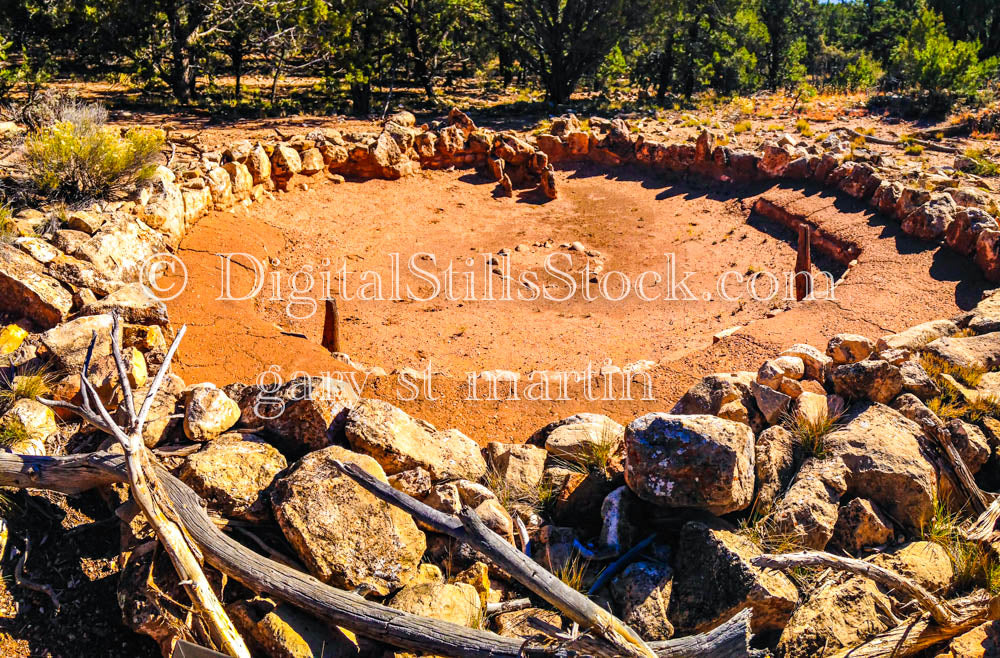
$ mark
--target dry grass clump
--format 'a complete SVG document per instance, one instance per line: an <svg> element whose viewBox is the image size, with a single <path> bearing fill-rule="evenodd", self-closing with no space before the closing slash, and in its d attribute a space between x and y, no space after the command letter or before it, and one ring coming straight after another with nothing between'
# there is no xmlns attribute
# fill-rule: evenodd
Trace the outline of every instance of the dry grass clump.
<svg viewBox="0 0 1000 658"><path fill-rule="evenodd" d="M795 442L801 450L804 457L812 457L818 459L823 459L827 456L825 442L827 435L840 428L840 419L842 414L815 416L807 414L797 414L785 413L781 419L781 423L791 434Z"/></svg>
<svg viewBox="0 0 1000 658"><path fill-rule="evenodd" d="M805 137L809 137L814 134L812 129L808 121L803 118L797 120L795 125L796 129L801 135Z"/></svg>
<svg viewBox="0 0 1000 658"><path fill-rule="evenodd" d="M739 134L750 131L752 127L752 122L749 120L745 120L743 121L737 122L734 126L733 130L735 134Z"/></svg>
<svg viewBox="0 0 1000 658"><path fill-rule="evenodd" d="M953 364L938 356L930 353L922 353L920 359L920 363L923 368L932 379L939 380L942 374L947 374L969 387L976 387L986 370L971 366L960 366Z"/></svg>
<svg viewBox="0 0 1000 658"><path fill-rule="evenodd" d="M589 565L589 561L582 558L578 552L574 551L571 557L556 568L553 569L553 565L549 565L550 569L555 576L564 583L573 589L579 591L584 591L585 587L585 579Z"/></svg>
<svg viewBox="0 0 1000 658"><path fill-rule="evenodd" d="M8 205L0 204L0 241L5 240L10 240L17 237L18 233L16 224L14 220L12 210Z"/></svg>
<svg viewBox="0 0 1000 658"><path fill-rule="evenodd" d="M981 148L970 148L965 151L964 155L974 161L975 164L971 170L975 174L981 176L995 176L1000 175L1000 165L988 159L985 150Z"/></svg>
<svg viewBox="0 0 1000 658"><path fill-rule="evenodd" d="M0 423L0 447L7 448L22 442L30 440L31 436L26 427L20 421L9 421L4 423ZM4 497L0 496L0 503ZM3 504L0 504L1 509Z"/></svg>
<svg viewBox="0 0 1000 658"><path fill-rule="evenodd" d="M15 371L13 378L0 371L0 409L5 409L20 399L34 399L48 394L56 377L44 366L22 366Z"/></svg>
<svg viewBox="0 0 1000 658"><path fill-rule="evenodd" d="M51 198L77 200L105 197L124 192L150 179L155 171L157 158L164 145L164 137L160 131L133 127L122 135L117 129L106 125L107 113L101 106L70 101L63 102L56 110L53 121L30 132L24 141L24 170L35 192Z"/></svg>
<svg viewBox="0 0 1000 658"><path fill-rule="evenodd" d="M965 539L961 532L962 518L959 513L949 511L945 503L935 500L934 512L931 518L921 529L921 539L935 543L945 548L955 572L955 586L958 591L963 592L978 588L985 588L992 594L1000 593L1000 562L997 557L979 543Z"/></svg>

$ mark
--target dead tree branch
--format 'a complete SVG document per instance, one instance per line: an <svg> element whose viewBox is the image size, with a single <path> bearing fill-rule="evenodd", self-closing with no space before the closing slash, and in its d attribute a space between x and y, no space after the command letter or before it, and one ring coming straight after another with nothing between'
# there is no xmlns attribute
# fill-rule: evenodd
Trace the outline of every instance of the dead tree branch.
<svg viewBox="0 0 1000 658"><path fill-rule="evenodd" d="M940 599L915 582L890 570L866 561L834 555L829 553L806 551L779 555L767 554L751 559L751 563L758 568L769 568L781 570L787 570L799 567L824 567L860 575L905 594L914 600L929 613L938 624L946 627L958 624L957 612L947 602Z"/></svg>
<svg viewBox="0 0 1000 658"><path fill-rule="evenodd" d="M336 461L335 465L342 472L378 498L407 512L417 520L436 531L468 544L483 554L516 580L585 628L591 629L625 655L644 656L655 655L636 632L581 593L570 587L529 557L519 551L496 533L488 529L470 508L463 509L458 518L438 511L376 479L357 466Z"/></svg>

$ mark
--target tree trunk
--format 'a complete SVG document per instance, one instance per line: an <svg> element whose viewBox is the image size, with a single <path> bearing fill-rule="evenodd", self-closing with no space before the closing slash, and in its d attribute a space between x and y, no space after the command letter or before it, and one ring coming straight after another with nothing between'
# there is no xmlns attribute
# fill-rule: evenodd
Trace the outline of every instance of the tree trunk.
<svg viewBox="0 0 1000 658"><path fill-rule="evenodd" d="M167 14L171 44L171 56L172 62L168 82L175 97L181 104L190 102L194 94L194 87L195 77L187 42L191 32L183 23L175 5L171 3L167 7Z"/></svg>
<svg viewBox="0 0 1000 658"><path fill-rule="evenodd" d="M366 115L370 113L372 92L370 82L360 82L352 83L350 91L352 103L352 113L355 115Z"/></svg>
<svg viewBox="0 0 1000 658"><path fill-rule="evenodd" d="M243 35L237 35L234 39L230 52L235 80L234 96L237 101L241 100L242 94L242 78L245 48L244 47L245 40Z"/></svg>
<svg viewBox="0 0 1000 658"><path fill-rule="evenodd" d="M657 83L657 102L662 105L671 86L674 66L673 46L674 36L672 30L664 47L660 63L659 75Z"/></svg>

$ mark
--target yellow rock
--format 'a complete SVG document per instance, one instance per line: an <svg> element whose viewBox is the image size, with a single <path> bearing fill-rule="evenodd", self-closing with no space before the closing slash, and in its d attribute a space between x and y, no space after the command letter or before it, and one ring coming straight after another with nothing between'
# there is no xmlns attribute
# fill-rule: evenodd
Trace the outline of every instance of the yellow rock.
<svg viewBox="0 0 1000 658"><path fill-rule="evenodd" d="M130 383L133 388L140 388L144 386L148 379L148 372L144 356L141 351L135 347L130 347L125 350L123 357L126 363L128 378Z"/></svg>
<svg viewBox="0 0 1000 658"><path fill-rule="evenodd" d="M487 564L477 561L465 570L456 575L452 580L453 583L463 583L471 585L478 593L483 607L488 603L491 588Z"/></svg>
<svg viewBox="0 0 1000 658"><path fill-rule="evenodd" d="M427 563L421 563L414 578L409 584L424 584L429 583L436 584L444 582L444 578L440 568L435 565Z"/></svg>
<svg viewBox="0 0 1000 658"><path fill-rule="evenodd" d="M123 327L123 343L127 346L133 346L143 351L166 348L166 341L161 328L156 325L130 325Z"/></svg>
<svg viewBox="0 0 1000 658"><path fill-rule="evenodd" d="M10 354L19 348L29 333L15 324L9 324L0 331L0 355Z"/></svg>

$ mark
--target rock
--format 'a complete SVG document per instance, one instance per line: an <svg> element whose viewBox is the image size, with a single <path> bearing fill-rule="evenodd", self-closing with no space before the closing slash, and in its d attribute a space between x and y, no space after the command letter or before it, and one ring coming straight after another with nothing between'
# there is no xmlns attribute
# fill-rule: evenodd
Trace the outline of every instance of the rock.
<svg viewBox="0 0 1000 658"><path fill-rule="evenodd" d="M6 313L12 316L24 316L44 329L50 328L61 322L69 313L72 307L72 295L55 279L45 274L41 264L9 243L0 243L0 304Z"/></svg>
<svg viewBox="0 0 1000 658"><path fill-rule="evenodd" d="M422 499L431 493L432 486L432 482L429 474L424 468L417 468L402 472L388 477L389 484L394 488L416 499Z"/></svg>
<svg viewBox="0 0 1000 658"><path fill-rule="evenodd" d="M252 177L254 185L263 184L270 182L271 174L271 166L270 159L266 151L260 144L256 144L251 150L244 164L246 165Z"/></svg>
<svg viewBox="0 0 1000 658"><path fill-rule="evenodd" d="M994 282L1000 281L1000 230L985 229L979 233L976 243L975 262L980 268L987 279Z"/></svg>
<svg viewBox="0 0 1000 658"><path fill-rule="evenodd" d="M45 332L40 335L40 355L48 357L56 367L67 372L75 373L81 371L92 337L96 332L96 340L93 352L94 360L108 357L111 353L111 332L113 321L110 315L84 316L64 323Z"/></svg>
<svg viewBox="0 0 1000 658"><path fill-rule="evenodd" d="M976 245L979 235L986 230L1000 230L1000 226L994 218L987 212L979 208L960 208L955 214L945 233L945 239L948 246L958 253L967 256L972 255L976 249Z"/></svg>
<svg viewBox="0 0 1000 658"><path fill-rule="evenodd" d="M636 528L631 521L631 513L638 505L639 501L627 486L621 486L614 490L605 497L600 509L602 523L599 541L600 546L613 547L621 550L626 546L630 546L635 538Z"/></svg>
<svg viewBox="0 0 1000 658"><path fill-rule="evenodd" d="M939 388L917 361L910 360L902 363L899 368L903 381L903 391L915 395L922 400L927 400L935 397L940 394Z"/></svg>
<svg viewBox="0 0 1000 658"><path fill-rule="evenodd" d="M955 576L954 567L946 549L939 544L927 541L913 541L900 546L889 552L879 554L870 559L873 563L911 579L929 591L936 593L940 596L947 597Z"/></svg>
<svg viewBox="0 0 1000 658"><path fill-rule="evenodd" d="M277 179L287 179L301 171L302 167L302 162L298 152L285 144L278 144L271 155L271 162L272 176Z"/></svg>
<svg viewBox="0 0 1000 658"><path fill-rule="evenodd" d="M571 525L583 532L590 534L596 534L602 529L603 519L601 512L605 499L617 488L624 484L624 476L619 473L609 473L599 469L584 473L569 470L564 477L550 479L558 493L553 507L552 516L553 520L564 525Z"/></svg>
<svg viewBox="0 0 1000 658"><path fill-rule="evenodd" d="M322 448L343 435L343 430L350 407L357 402L357 394L350 384L342 378L326 377L298 377L276 388L259 386L248 387L238 394L232 394L239 404L243 423L257 427L273 437L275 444L287 455L297 457L311 450Z"/></svg>
<svg viewBox="0 0 1000 658"><path fill-rule="evenodd" d="M548 454L545 449L527 444L523 445L490 442L487 446L486 451L487 459L496 474L511 491L520 492L536 490L541 482L544 474L545 462Z"/></svg>
<svg viewBox="0 0 1000 658"><path fill-rule="evenodd" d="M935 240L942 237L951 223L957 207L950 195L942 193L933 193L930 200L917 208L903 218L902 223L902 232L924 240Z"/></svg>
<svg viewBox="0 0 1000 658"><path fill-rule="evenodd" d="M754 383L752 386L754 397L758 408L768 423L773 425L779 421L788 411L793 398L770 387Z"/></svg>
<svg viewBox="0 0 1000 658"><path fill-rule="evenodd" d="M892 609L892 603L888 596L881 592L873 581L859 577L847 577L841 576L824 582L792 615L782 633L777 648L777 654L787 658L812 658L832 655L839 649L856 646L875 634L883 632L897 624L886 616L885 611Z"/></svg>
<svg viewBox="0 0 1000 658"><path fill-rule="evenodd" d="M692 633L710 630L745 608L752 609L750 628L753 633L781 630L798 603L798 592L790 580L779 571L758 569L750 564L750 560L762 554L761 550L746 538L732 531L698 522L688 522L681 529L676 561L674 582L668 616L678 633Z"/></svg>
<svg viewBox="0 0 1000 658"><path fill-rule="evenodd" d="M562 619L558 613L549 609L533 608L528 608L523 610L499 614L493 619L497 633L502 636L516 638L533 638L539 636L539 632L528 621L533 618L539 619L558 628L562 628Z"/></svg>
<svg viewBox="0 0 1000 658"><path fill-rule="evenodd" d="M868 358L874 349L874 344L870 340L863 336L852 334L838 334L831 338L826 349L826 354L831 357L835 365L856 363Z"/></svg>
<svg viewBox="0 0 1000 658"><path fill-rule="evenodd" d="M894 349L903 349L911 351L916 351L922 348L935 339L952 335L958 332L959 328L953 321L946 319L940 319L927 322L911 327L899 333L884 336L878 339L876 348L878 352Z"/></svg>
<svg viewBox="0 0 1000 658"><path fill-rule="evenodd" d="M946 424L953 443L972 475L978 473L991 456L991 448L983 432L976 426L965 422L960 419L953 419Z"/></svg>
<svg viewBox="0 0 1000 658"><path fill-rule="evenodd" d="M0 417L0 429L9 442L4 447L15 453L42 456L46 454L45 441L59 431L53 410L32 398L22 398L13 403Z"/></svg>
<svg viewBox="0 0 1000 658"><path fill-rule="evenodd" d="M483 522L486 527L492 530L511 544L514 544L514 523L512 518L499 501L495 499L486 499L473 508L475 512Z"/></svg>
<svg viewBox="0 0 1000 658"><path fill-rule="evenodd" d="M433 487L422 502L436 510L451 515L456 515L462 510L462 501L457 486L453 483L448 483L440 484Z"/></svg>
<svg viewBox="0 0 1000 658"><path fill-rule="evenodd" d="M398 592L388 603L389 607L416 615L453 623L468 627L478 626L483 616L479 595L474 587L465 583L450 584L438 583L427 583L407 586Z"/></svg>
<svg viewBox="0 0 1000 658"><path fill-rule="evenodd" d="M822 353L819 349L807 344L796 344L782 352L780 356L787 356L796 357L802 360L804 367L804 377L810 379L822 382L826 379L826 374L832 362L830 357Z"/></svg>
<svg viewBox="0 0 1000 658"><path fill-rule="evenodd" d="M832 372L833 389L837 394L849 399L868 399L887 404L903 390L903 378L898 368L885 361L866 360L838 366Z"/></svg>
<svg viewBox="0 0 1000 658"><path fill-rule="evenodd" d="M163 656L171 656L174 652L174 645L178 639L197 642L187 624L188 610L175 603L184 598L184 590L179 584L166 551L154 551L155 542L147 542L129 553L119 574L116 594L122 615L122 622L134 632L148 635L157 643ZM155 582L155 586L150 586L150 582ZM211 577L209 571L206 576Z"/></svg>
<svg viewBox="0 0 1000 658"><path fill-rule="evenodd" d="M961 367L970 367L985 370L993 370L1000 366L1000 332L993 332L980 335L967 337L945 337L937 339L927 345L927 351L943 359L953 365Z"/></svg>
<svg viewBox="0 0 1000 658"><path fill-rule="evenodd" d="M718 515L745 508L751 502L754 482L754 436L749 427L743 424L707 415L689 416L651 413L634 420L626 429L625 479L629 487L643 500L666 507L687 507L704 509Z"/></svg>
<svg viewBox="0 0 1000 658"><path fill-rule="evenodd" d="M187 394L183 427L186 436L193 441L208 441L230 429L240 418L240 409L238 404L213 384L205 383L194 386Z"/></svg>
<svg viewBox="0 0 1000 658"><path fill-rule="evenodd" d="M78 210L70 213L67 219L66 225L71 229L81 231L91 235L97 231L106 220L100 213Z"/></svg>
<svg viewBox="0 0 1000 658"><path fill-rule="evenodd" d="M28 334L25 330L15 324L9 324L0 329L0 356L11 354L20 348Z"/></svg>
<svg viewBox="0 0 1000 658"><path fill-rule="evenodd" d="M458 430L438 430L428 423L413 418L401 410L386 402L378 400L361 400L349 413L345 426L345 433L348 441L354 450L370 455L391 475L417 467L426 468L434 481L446 478L463 478L476 481L486 473L486 464L476 443Z"/></svg>
<svg viewBox="0 0 1000 658"><path fill-rule="evenodd" d="M259 597L253 599L237 601L226 606L226 611L239 632L269 658L338 658L359 655L359 650L353 635L349 636L339 628L320 621L285 603L279 603L267 598Z"/></svg>
<svg viewBox="0 0 1000 658"><path fill-rule="evenodd" d="M306 150L301 153L301 168L300 173L309 176L322 172L325 166L323 155L319 149L314 147Z"/></svg>
<svg viewBox="0 0 1000 658"><path fill-rule="evenodd" d="M831 540L832 544L841 548L852 554L857 555L865 548L891 543L894 538L893 524L876 505L869 500L861 498L856 498L841 507Z"/></svg>
<svg viewBox="0 0 1000 658"><path fill-rule="evenodd" d="M901 183L883 181L873 194L871 201L872 205L881 213L890 217L895 216L895 210L904 189Z"/></svg>
<svg viewBox="0 0 1000 658"><path fill-rule="evenodd" d="M718 373L704 377L688 390L673 408L670 413L687 415L706 414L744 423L755 427L760 424L752 389L756 374L751 372L739 372L735 373Z"/></svg>
<svg viewBox="0 0 1000 658"><path fill-rule="evenodd" d="M223 516L251 521L263 521L270 517L270 504L268 493L275 477L286 468L287 464L284 458L275 448L260 440L238 434L226 434L208 443L199 451L187 457L177 475Z"/></svg>
<svg viewBox="0 0 1000 658"><path fill-rule="evenodd" d="M772 178L781 176L786 168L793 158L793 152L791 148L787 146L779 146L771 142L765 142L762 147L762 158L758 165L758 170L767 177Z"/></svg>
<svg viewBox="0 0 1000 658"><path fill-rule="evenodd" d="M181 428L183 408L182 401L185 384L180 378L172 374L167 374L155 397L145 424L143 428L143 438L145 444L149 449L176 436L179 441L183 432ZM148 386L133 389L134 406L137 411L142 405L148 391ZM116 421L120 423L126 422L124 409L120 408L115 414Z"/></svg>
<svg viewBox="0 0 1000 658"><path fill-rule="evenodd" d="M667 612L671 596L673 572L666 564L640 561L632 563L618 576L613 580L610 589L612 597L620 611L619 617L645 640L654 641L670 639L675 631L667 616Z"/></svg>
<svg viewBox="0 0 1000 658"><path fill-rule="evenodd" d="M227 170L221 167L212 167L206 173L206 178L212 198L214 208L218 210L224 210L231 207L236 200L233 190L233 182Z"/></svg>
<svg viewBox="0 0 1000 658"><path fill-rule="evenodd" d="M936 654L935 658L1000 658L1000 621L988 621L960 635L951 640L945 651Z"/></svg>
<svg viewBox="0 0 1000 658"><path fill-rule="evenodd" d="M757 491L756 495L758 510L768 510L772 508L795 474L797 464L795 440L788 430L780 426L774 426L763 431L757 438L755 444L755 467Z"/></svg>
<svg viewBox="0 0 1000 658"><path fill-rule="evenodd" d="M792 406L791 415L794 419L805 420L814 427L818 426L830 416L830 407L828 396L807 392L803 392L794 402Z"/></svg>
<svg viewBox="0 0 1000 658"><path fill-rule="evenodd" d="M123 322L135 324L168 326L167 306L162 302L149 294L145 285L138 283L129 283L101 299L89 304L81 310L81 315L102 315L117 312Z"/></svg>
<svg viewBox="0 0 1000 658"><path fill-rule="evenodd" d="M606 416L589 413L582 413L562 420L549 434L545 442L545 449L550 455L583 465L590 465L598 455L604 452L617 453L625 428Z"/></svg>
<svg viewBox="0 0 1000 658"><path fill-rule="evenodd" d="M847 490L848 470L841 460L810 458L804 462L785 493L777 502L771 519L775 530L804 547L822 550L831 539L838 517L838 502Z"/></svg>
<svg viewBox="0 0 1000 658"><path fill-rule="evenodd" d="M124 213L114 213L96 234L76 245L73 249L63 249L68 254L90 262L95 270L105 278L115 281L134 281L138 279L142 269L151 256L165 252L167 248L162 236L142 222Z"/></svg>
<svg viewBox="0 0 1000 658"><path fill-rule="evenodd" d="M554 172L551 166L547 166L540 174L540 188L547 199L556 199L558 194Z"/></svg>
<svg viewBox="0 0 1000 658"><path fill-rule="evenodd" d="M407 584L415 575L426 546L426 539L408 514L377 499L341 473L332 463L336 460L357 464L382 482L387 480L380 466L370 457L353 453L338 446L330 446L307 455L294 466L289 474L277 481L272 496L274 514L286 538L312 574L327 583L345 589L362 588L382 596Z"/></svg>
<svg viewBox="0 0 1000 658"><path fill-rule="evenodd" d="M155 229L165 236L167 244L175 247L183 236L185 228L184 215L184 204L181 190L177 184L162 176L155 176L148 187L149 199L138 214L144 223L151 228ZM96 224L86 233L94 234L102 224Z"/></svg>
<svg viewBox="0 0 1000 658"><path fill-rule="evenodd" d="M856 406L843 420L844 426L825 437L826 452L843 461L849 470L847 494L868 498L880 506L892 518L908 528L920 528L932 514L938 491L937 485L938 477L935 464L928 455L927 441L917 424L909 420L893 409L877 403L869 403Z"/></svg>
<svg viewBox="0 0 1000 658"><path fill-rule="evenodd" d="M233 199L237 202L250 198L254 182L253 176L246 165L238 162L225 163L223 167L230 179Z"/></svg>
<svg viewBox="0 0 1000 658"><path fill-rule="evenodd" d="M212 206L211 190L207 186L196 189L186 188L181 190L184 207L184 221L186 225L190 226L194 224L199 218L210 210Z"/></svg>
<svg viewBox="0 0 1000 658"><path fill-rule="evenodd" d="M778 388L782 379L787 378L798 380L804 376L805 372L804 362L801 358L793 356L782 356L766 361L758 370L756 382L761 385L774 389Z"/></svg>
<svg viewBox="0 0 1000 658"><path fill-rule="evenodd" d="M929 201L931 197L931 193L927 190L911 187L907 187L903 189L895 208L895 217L902 220L919 207Z"/></svg>

